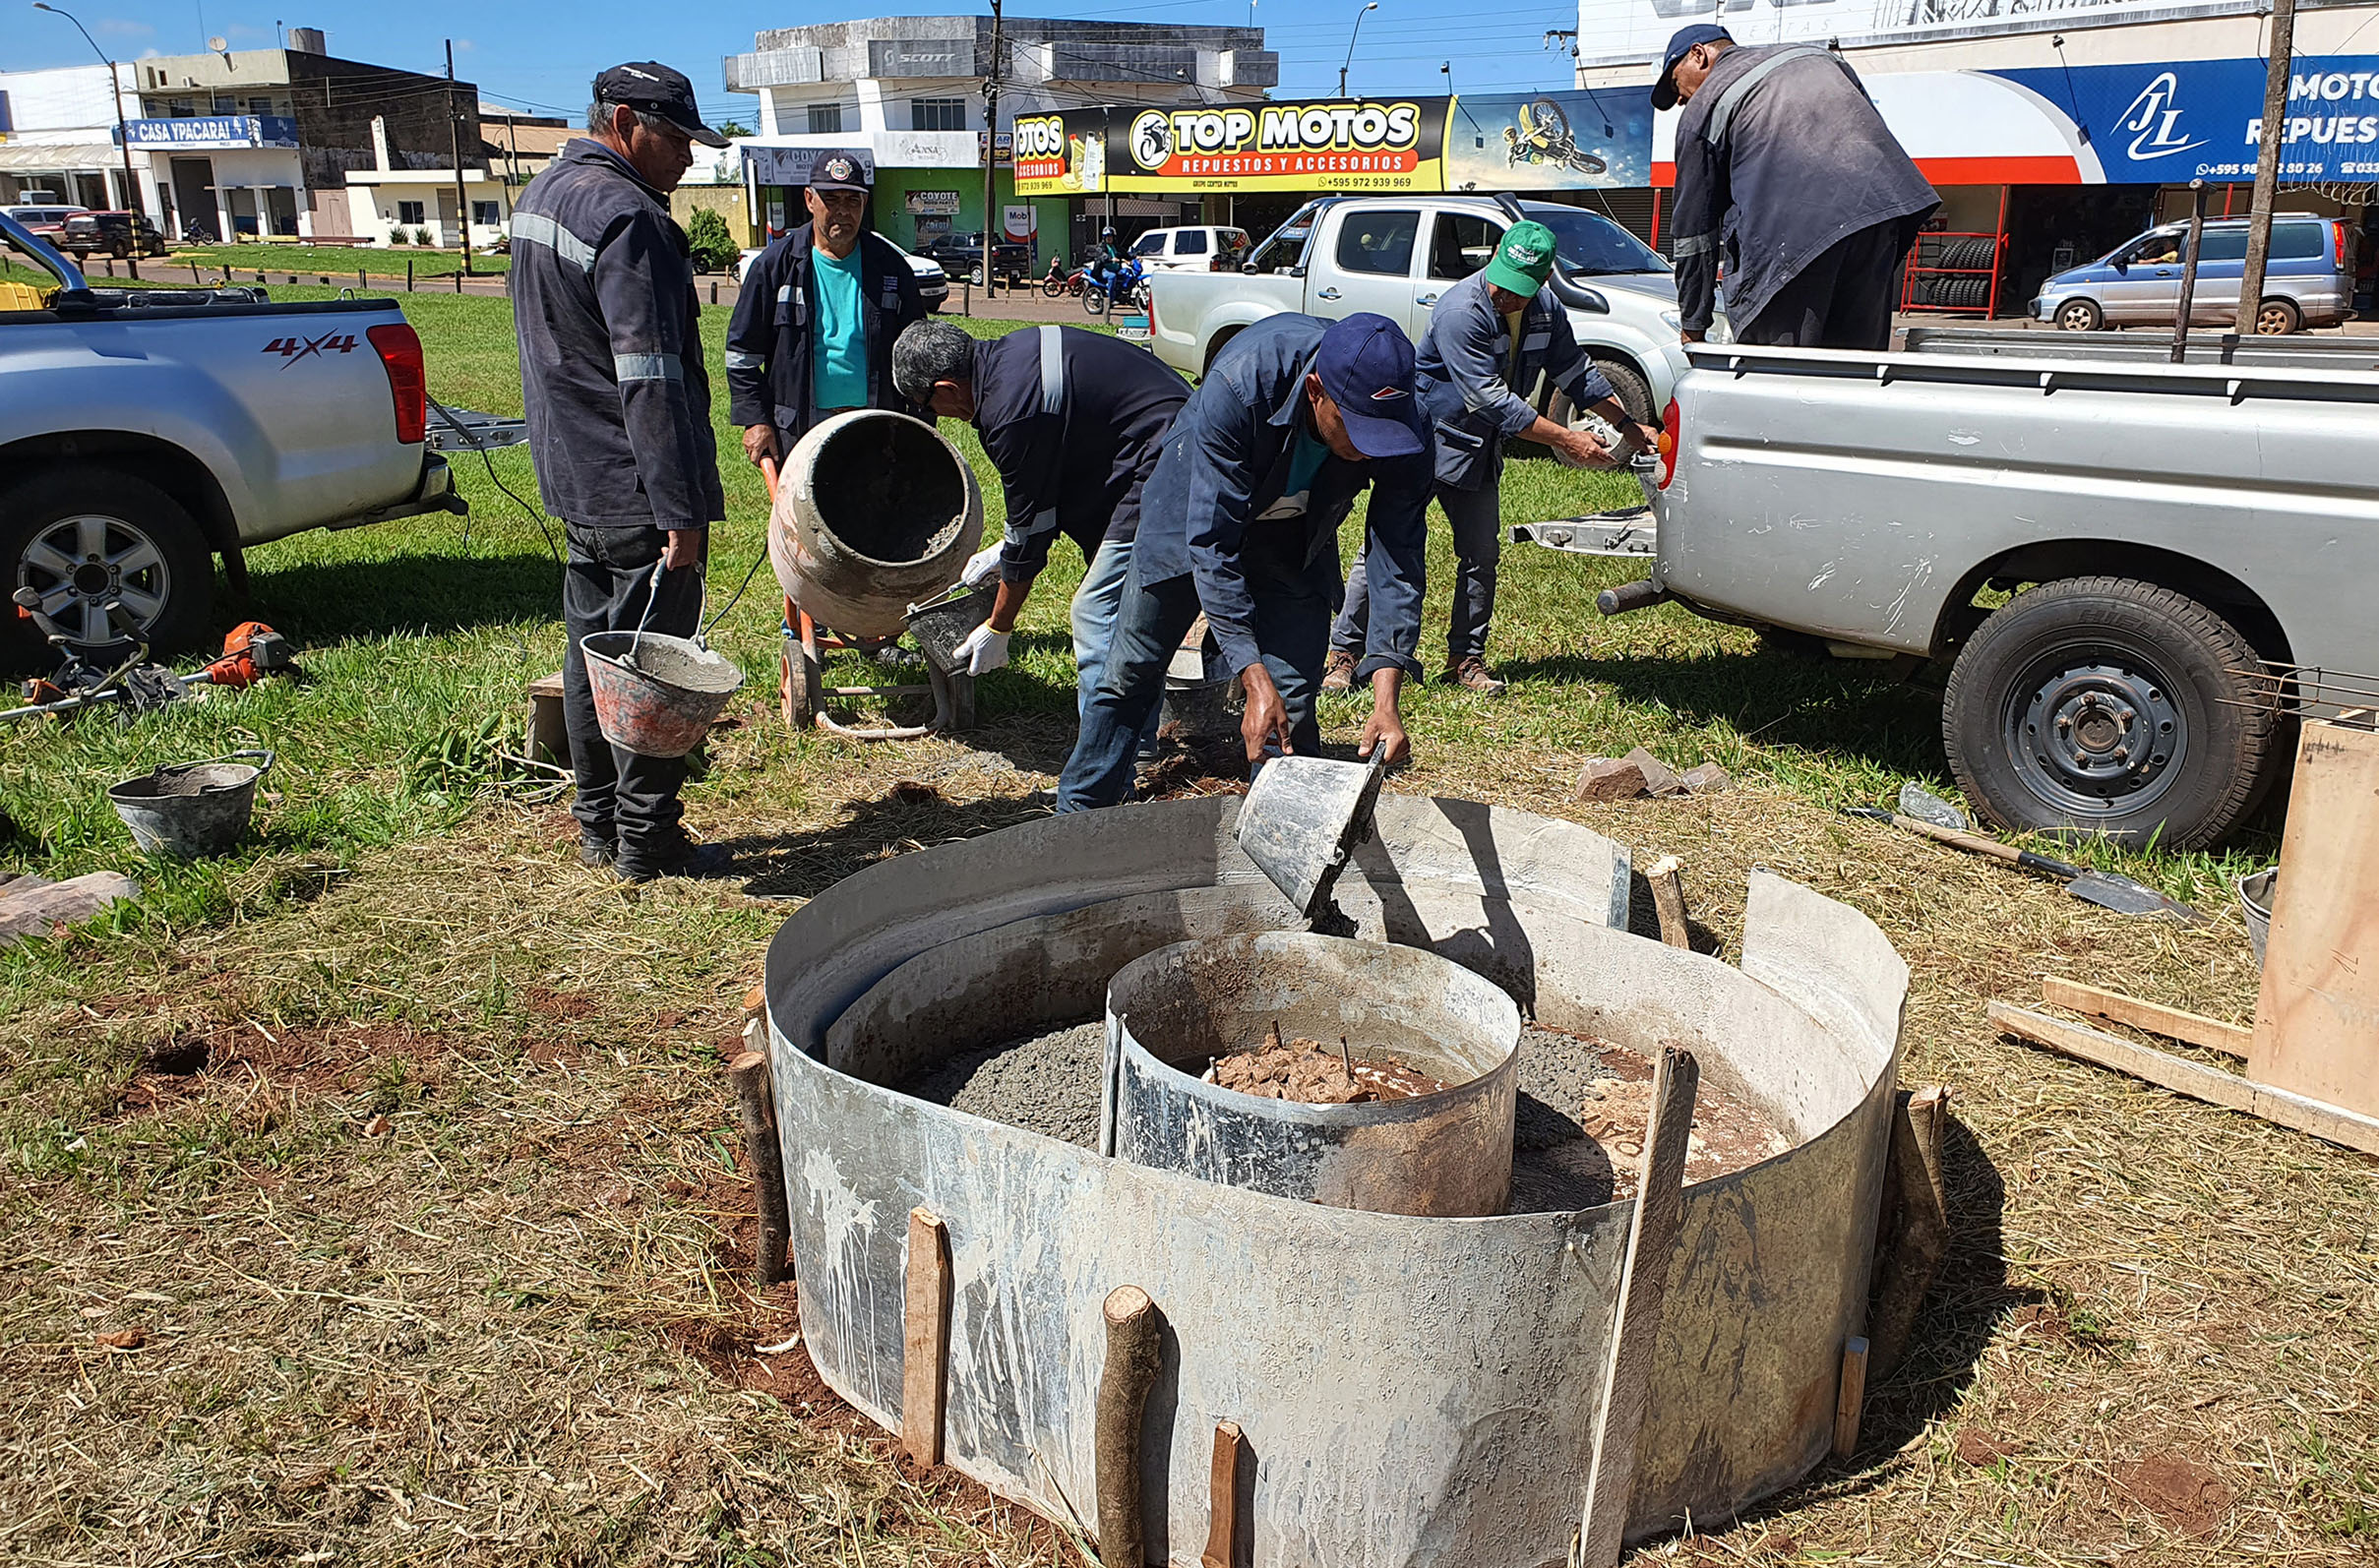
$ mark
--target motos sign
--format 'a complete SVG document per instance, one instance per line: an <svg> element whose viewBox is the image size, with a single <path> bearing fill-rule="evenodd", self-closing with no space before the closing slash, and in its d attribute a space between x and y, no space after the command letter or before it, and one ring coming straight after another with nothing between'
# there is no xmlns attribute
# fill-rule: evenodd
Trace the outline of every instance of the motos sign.
<svg viewBox="0 0 2379 1568"><path fill-rule="evenodd" d="M1018 181L1022 194L1053 194L1100 188L1085 175L1083 150L1104 144L1103 154L1088 160L1104 169L1104 189L1131 193L1286 190L1438 190L1447 99L1345 99L1260 103L1240 106L1071 110L1033 122L1062 127L1049 141L1048 164L1026 162L1023 120L1019 120Z"/></svg>

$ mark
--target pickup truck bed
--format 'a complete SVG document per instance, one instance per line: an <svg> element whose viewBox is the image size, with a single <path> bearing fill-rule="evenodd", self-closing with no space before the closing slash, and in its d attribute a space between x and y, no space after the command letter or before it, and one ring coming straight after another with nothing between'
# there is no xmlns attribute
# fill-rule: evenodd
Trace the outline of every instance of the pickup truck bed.
<svg viewBox="0 0 2379 1568"><path fill-rule="evenodd" d="M2279 363L2161 362L2162 346L2143 341L2130 357L2063 354L2064 339L2040 333L2035 354L1973 340L1894 354L1697 345L1679 385L1673 452L1647 484L1651 517L1569 519L1526 531L1556 548L1642 551L1644 522L1657 524L1646 582L1609 596L1616 609L1673 597L1711 617L1804 634L1851 655L1908 655L1950 662L1943 734L1949 764L1980 810L2003 826L2102 832L2122 840L2192 846L2218 841L2249 814L2286 766L2281 721L2292 693L2268 671L2378 672L2379 499L2366 454L2379 450L2379 378L2360 344L2314 356L2282 349Z"/></svg>

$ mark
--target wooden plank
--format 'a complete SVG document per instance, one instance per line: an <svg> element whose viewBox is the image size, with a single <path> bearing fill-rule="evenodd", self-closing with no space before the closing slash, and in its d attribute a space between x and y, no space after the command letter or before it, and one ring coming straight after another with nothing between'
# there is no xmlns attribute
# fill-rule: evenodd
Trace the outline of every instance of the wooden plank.
<svg viewBox="0 0 2379 1568"><path fill-rule="evenodd" d="M1877 1378L1888 1377L1905 1354L1926 1295L1945 1256L1950 1236L1941 1146L1949 1090L1936 1084L1900 1098L1895 1114L1886 1173L1886 1195L1897 1200L1891 1211L1894 1222L1879 1251L1869 1328L1868 1370Z"/></svg>
<svg viewBox="0 0 2379 1568"><path fill-rule="evenodd" d="M1216 1426L1210 1477L1210 1525L1207 1542L1200 1559L1200 1568L1242 1568L1244 1556L1239 1509L1239 1488L1246 1444L1239 1424L1226 1420Z"/></svg>
<svg viewBox="0 0 2379 1568"><path fill-rule="evenodd" d="M756 1049L759 1025L748 1022L745 1035L746 1050L729 1064L729 1080L735 1092L748 1162L754 1179L757 1217L755 1283L763 1290L789 1276L789 1201L783 1176L780 1139L774 1111L770 1068L767 1056Z"/></svg>
<svg viewBox="0 0 2379 1568"><path fill-rule="evenodd" d="M2379 1116L2379 733L2309 722L2303 726L2286 827L2248 1070L2258 1082L2367 1116Z"/></svg>
<svg viewBox="0 0 2379 1568"><path fill-rule="evenodd" d="M2254 1031L2195 1013L2165 1006L2082 983L2051 977L2044 980L2044 1000L2049 1004L2115 1021L2171 1039L2243 1058L2249 1054Z"/></svg>
<svg viewBox="0 0 2379 1568"><path fill-rule="evenodd" d="M1637 1199L1622 1269L1601 1405L1597 1418L1581 1529L1579 1568L1616 1568L1622 1549L1640 1431L1649 1404L1652 1362L1681 1221L1682 1176L1698 1084L1698 1064L1692 1054L1673 1047L1664 1051L1652 1084L1652 1109L1641 1161Z"/></svg>
<svg viewBox="0 0 2379 1568"><path fill-rule="evenodd" d="M904 1348L900 1440L902 1451L920 1466L940 1465L943 1455L951 1275L946 1224L928 1210L920 1206L911 1210L904 1304Z"/></svg>
<svg viewBox="0 0 2379 1568"><path fill-rule="evenodd" d="M2189 1097L2243 1113L2370 1154L2379 1154L2379 1119L2267 1085L2093 1029L2071 1024L1994 1000L1988 1004L1989 1021L1999 1030L2086 1061L2119 1070Z"/></svg>
<svg viewBox="0 0 2379 1568"><path fill-rule="evenodd" d="M1161 1318L1145 1290L1128 1284L1112 1291L1105 1300L1106 1355L1095 1408L1094 1461L1099 1557L1101 1564L1145 1568L1146 1535L1143 1513L1142 1436L1145 1406L1159 1370L1161 1356Z"/></svg>
<svg viewBox="0 0 2379 1568"><path fill-rule="evenodd" d="M1691 945L1689 920L1681 883L1682 862L1678 857L1672 855L1661 858L1645 872L1653 895L1662 942L1673 947L1689 949Z"/></svg>
<svg viewBox="0 0 2379 1568"><path fill-rule="evenodd" d="M1832 1456L1839 1461L1849 1461L1857 1450L1863 1410L1863 1401L1868 1354L1868 1340L1854 1335L1847 1340L1842 1364L1832 1449Z"/></svg>

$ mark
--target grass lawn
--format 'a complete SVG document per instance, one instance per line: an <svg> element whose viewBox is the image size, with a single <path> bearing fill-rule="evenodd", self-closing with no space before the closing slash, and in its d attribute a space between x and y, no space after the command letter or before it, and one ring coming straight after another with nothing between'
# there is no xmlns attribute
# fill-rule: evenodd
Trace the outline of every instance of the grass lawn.
<svg viewBox="0 0 2379 1568"><path fill-rule="evenodd" d="M327 275L351 279L359 269L375 276L403 276L409 261L416 277L441 276L463 270L461 253L449 249L413 246L365 247L252 243L231 245L177 247L170 256L170 265L185 270L194 261L204 270L231 267L236 271L264 270L270 277ZM470 258L471 271L481 274L499 273L509 270L509 256L476 254Z"/></svg>
<svg viewBox="0 0 2379 1568"><path fill-rule="evenodd" d="M471 459L457 466L474 514L302 536L251 552L252 608L303 645L304 678L184 704L121 730L103 719L0 730L1 869L57 876L111 867L145 878L143 904L94 928L0 953L0 1562L294 1557L366 1563L1072 1563L1055 1534L949 1477L898 1467L789 1351L794 1290L749 1291L750 1198L720 1066L786 903L903 850L1030 818L1072 736L1072 672L1064 607L1081 563L1062 547L968 735L873 750L773 722L778 595L766 566L713 633L752 681L687 800L690 826L736 849L742 880L622 889L580 868L565 804L517 764L522 683L560 665L559 577L544 535ZM1411 694L1416 764L1389 787L1484 800L1572 819L1688 866L1688 893L1722 955L1737 951L1747 870L1763 865L1869 913L1912 962L1905 1082L1953 1085L1955 1251L1907 1363L1871 1394L1863 1448L1721 1536L1650 1547L1651 1563L2369 1563L2379 1538L2379 1164L1998 1040L1982 1020L1986 997L2032 998L2051 972L2243 1021L2257 981L2224 879L2276 852L2268 825L2226 856L2088 852L2216 914L2201 931L2120 919L2037 881L1836 814L1919 777L1946 791L1935 696L1857 665L1786 658L1674 606L1603 623L1590 599L1629 569L1509 548L1492 653L1513 688L1495 700L1434 685ZM279 753L253 837L225 861L162 868L138 857L101 792L153 765L260 744ZM421 294L406 299L442 401L517 413L518 366L504 300ZM1581 760L1639 743L1677 766L1719 759L1739 787L1689 801L1584 806L1567 799ZM1508 522L1615 505L1627 482L1518 460L1503 490ZM762 497L754 471L734 461L710 577L714 608L761 559ZM1436 538L1423 652L1440 663L1451 559ZM1345 697L1325 705L1328 739L1350 745L1363 709ZM526 453L497 453L493 472L534 502ZM970 434L945 427L983 474L995 527L1000 494Z"/></svg>

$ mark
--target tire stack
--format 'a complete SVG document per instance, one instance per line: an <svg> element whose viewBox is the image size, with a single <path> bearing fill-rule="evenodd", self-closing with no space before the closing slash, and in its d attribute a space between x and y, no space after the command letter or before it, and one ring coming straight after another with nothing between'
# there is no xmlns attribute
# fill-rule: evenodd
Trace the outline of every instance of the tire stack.
<svg viewBox="0 0 2379 1568"><path fill-rule="evenodd" d="M1985 236L1945 241L1930 239L1921 242L1911 304L1917 308L1982 311L1988 307L1997 250L1996 238Z"/></svg>

